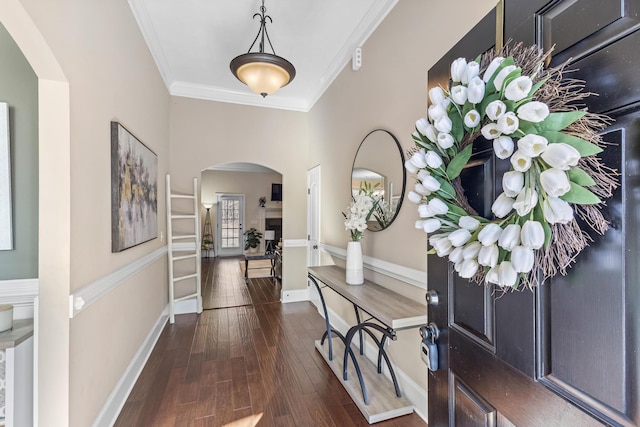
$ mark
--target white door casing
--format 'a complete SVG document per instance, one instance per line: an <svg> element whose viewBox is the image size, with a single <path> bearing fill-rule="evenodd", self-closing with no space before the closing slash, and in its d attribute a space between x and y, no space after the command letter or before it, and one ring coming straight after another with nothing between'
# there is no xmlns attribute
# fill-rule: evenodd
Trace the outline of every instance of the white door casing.
<svg viewBox="0 0 640 427"><path fill-rule="evenodd" d="M319 247L320 233L320 184L321 168L319 165L307 171L307 187L308 191L307 200L307 237L308 243L307 248L307 262L308 266L316 266L320 264L320 251ZM308 281L307 285L309 290L309 296L312 303L318 307L320 306L320 299L315 288Z"/></svg>

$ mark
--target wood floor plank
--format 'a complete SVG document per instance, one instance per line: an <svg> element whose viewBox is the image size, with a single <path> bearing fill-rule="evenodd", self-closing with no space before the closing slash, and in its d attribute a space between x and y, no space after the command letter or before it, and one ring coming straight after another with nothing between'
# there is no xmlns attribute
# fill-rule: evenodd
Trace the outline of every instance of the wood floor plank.
<svg viewBox="0 0 640 427"><path fill-rule="evenodd" d="M222 304L225 308L206 310L201 314L176 315L176 324L166 326L122 409L114 426L249 427L301 426L305 427L334 426L344 427L368 425L338 380L314 346L314 341L322 337L324 321L313 305L307 302L284 304L278 302L280 290L269 278L250 279L247 285L241 276L238 259L203 259L203 299ZM415 414L377 423L375 427L426 427L425 423Z"/></svg>

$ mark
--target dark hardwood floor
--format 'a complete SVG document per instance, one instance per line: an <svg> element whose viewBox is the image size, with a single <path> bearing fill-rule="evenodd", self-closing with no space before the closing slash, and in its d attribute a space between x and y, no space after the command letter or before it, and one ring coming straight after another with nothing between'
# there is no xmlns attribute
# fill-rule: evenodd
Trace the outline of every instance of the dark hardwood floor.
<svg viewBox="0 0 640 427"><path fill-rule="evenodd" d="M115 426L337 426L364 426L368 424L314 346L314 341L322 335L325 322L310 302L282 304L266 297L263 292L252 292L252 287L259 288L258 281L263 280L274 286L270 279L252 279L246 284L221 273L228 265L223 259L211 266L221 272L217 280L231 280L248 289L250 303L231 307L204 311L201 315L177 315L175 325L167 324L117 420ZM410 427L427 425L415 414L375 424L381 427ZM247 299L231 299L234 304ZM218 281L212 281L212 286L218 286Z"/></svg>

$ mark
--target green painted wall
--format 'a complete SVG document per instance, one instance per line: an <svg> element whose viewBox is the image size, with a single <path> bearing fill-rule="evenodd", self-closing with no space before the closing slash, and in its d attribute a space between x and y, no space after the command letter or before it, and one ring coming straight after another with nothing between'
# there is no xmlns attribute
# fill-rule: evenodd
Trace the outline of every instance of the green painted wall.
<svg viewBox="0 0 640 427"><path fill-rule="evenodd" d="M14 250L0 252L0 280L34 278L38 277L38 80L31 67L14 41L4 27L0 23L0 102L8 102L10 119L10 138L13 215Z"/></svg>

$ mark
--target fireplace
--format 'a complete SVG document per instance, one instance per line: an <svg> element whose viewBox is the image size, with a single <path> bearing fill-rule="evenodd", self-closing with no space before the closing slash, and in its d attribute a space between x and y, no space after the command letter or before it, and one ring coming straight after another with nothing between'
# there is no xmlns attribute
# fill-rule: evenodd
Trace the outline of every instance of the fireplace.
<svg viewBox="0 0 640 427"><path fill-rule="evenodd" d="M275 230L275 236L274 245L277 245L279 241L282 236L282 218L265 218L265 225L264 230Z"/></svg>

